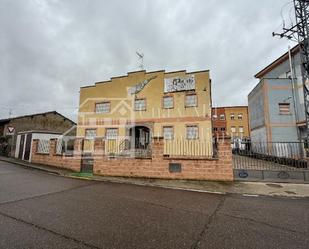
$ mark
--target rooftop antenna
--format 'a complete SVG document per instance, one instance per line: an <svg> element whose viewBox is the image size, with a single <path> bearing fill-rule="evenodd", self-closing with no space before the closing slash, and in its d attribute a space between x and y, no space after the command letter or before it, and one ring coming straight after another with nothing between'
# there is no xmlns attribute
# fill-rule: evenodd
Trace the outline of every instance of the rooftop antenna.
<svg viewBox="0 0 309 249"><path fill-rule="evenodd" d="M138 55L139 62L139 66L138 67L142 70L144 70L144 54L137 51L136 50L137 57Z"/></svg>

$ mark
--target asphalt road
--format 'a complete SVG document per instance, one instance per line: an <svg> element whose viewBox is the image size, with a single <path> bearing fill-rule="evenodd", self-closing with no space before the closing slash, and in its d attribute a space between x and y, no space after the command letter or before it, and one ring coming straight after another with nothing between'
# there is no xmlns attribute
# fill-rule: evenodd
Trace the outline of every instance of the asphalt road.
<svg viewBox="0 0 309 249"><path fill-rule="evenodd" d="M160 249L164 248L268 248L309 248L309 199L297 199L254 197L247 197L235 195L219 195L113 183L95 182L60 177L38 171L22 168L18 166L0 161L0 248L71 248L123 248L127 249L150 248Z"/></svg>

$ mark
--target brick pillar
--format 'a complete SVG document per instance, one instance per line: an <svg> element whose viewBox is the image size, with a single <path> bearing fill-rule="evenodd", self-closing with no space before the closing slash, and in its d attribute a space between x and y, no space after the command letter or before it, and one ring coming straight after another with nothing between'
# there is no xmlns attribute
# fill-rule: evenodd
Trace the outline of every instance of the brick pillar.
<svg viewBox="0 0 309 249"><path fill-rule="evenodd" d="M153 137L152 140L152 159L155 160L159 160L163 158L164 148L164 141L163 137Z"/></svg>
<svg viewBox="0 0 309 249"><path fill-rule="evenodd" d="M217 143L218 145L218 155L219 159L222 158L230 158L231 160L232 156L231 139L229 138L225 138L223 139L219 139Z"/></svg>
<svg viewBox="0 0 309 249"><path fill-rule="evenodd" d="M76 156L81 156L83 147L83 138L76 138L74 141L74 151L73 155Z"/></svg>
<svg viewBox="0 0 309 249"><path fill-rule="evenodd" d="M32 152L32 156L36 154L37 152L38 142L39 140L37 139L33 139L32 148L31 147Z"/></svg>
<svg viewBox="0 0 309 249"><path fill-rule="evenodd" d="M103 138L95 138L94 143L94 156L102 156L104 155L105 147L105 140L104 142Z"/></svg>
<svg viewBox="0 0 309 249"><path fill-rule="evenodd" d="M223 138L225 139L218 140L218 157L220 164L220 171L221 169L224 173L224 180L231 181L235 180L234 179L233 172L232 152L231 143L231 139L229 138Z"/></svg>
<svg viewBox="0 0 309 249"><path fill-rule="evenodd" d="M56 154L56 151L57 139L50 139L49 144L49 156L52 157Z"/></svg>

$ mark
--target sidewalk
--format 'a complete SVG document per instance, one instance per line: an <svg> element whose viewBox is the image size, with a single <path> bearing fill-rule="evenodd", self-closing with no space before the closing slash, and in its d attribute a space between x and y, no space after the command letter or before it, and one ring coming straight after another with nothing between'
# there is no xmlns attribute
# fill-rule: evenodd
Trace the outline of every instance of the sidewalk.
<svg viewBox="0 0 309 249"><path fill-rule="evenodd" d="M219 194L238 194L256 196L271 196L292 197L296 198L303 197L309 197L309 184L274 183L260 182L220 182L204 181L182 180L169 180L157 179L139 178L117 177L111 177L87 174L78 174L66 169L48 166L29 163L12 158L0 157L0 161L4 161L25 167L43 171L67 177L75 178L98 181L122 183L132 184L146 186L161 187L165 188L186 190Z"/></svg>

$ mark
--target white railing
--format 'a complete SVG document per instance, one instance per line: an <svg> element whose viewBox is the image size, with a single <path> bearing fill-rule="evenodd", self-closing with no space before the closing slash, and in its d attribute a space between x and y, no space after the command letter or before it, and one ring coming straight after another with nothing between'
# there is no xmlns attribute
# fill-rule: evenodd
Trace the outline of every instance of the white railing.
<svg viewBox="0 0 309 249"><path fill-rule="evenodd" d="M42 153L47 154L49 153L49 149L50 145L49 140L39 140L37 150L38 153Z"/></svg>

